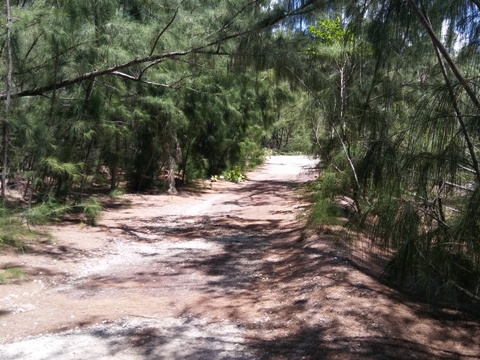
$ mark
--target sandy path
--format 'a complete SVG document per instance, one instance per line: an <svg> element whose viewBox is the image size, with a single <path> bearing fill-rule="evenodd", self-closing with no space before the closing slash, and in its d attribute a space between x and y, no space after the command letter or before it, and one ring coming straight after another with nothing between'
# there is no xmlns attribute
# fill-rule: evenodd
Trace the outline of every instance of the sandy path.
<svg viewBox="0 0 480 360"><path fill-rule="evenodd" d="M132 206L107 209L97 227L86 227L79 224L63 224L50 227L55 240L36 245L32 254L6 254L1 257L0 268L19 265L29 274L27 282L0 286L0 359L340 359L403 359L407 358L472 359L480 358L480 325L472 321L458 321L456 313L434 311L423 305L413 303L377 281L350 260L347 252L326 236L302 238L304 205L295 190L300 183L314 178L313 160L303 157L271 157L265 166L249 175L248 180L243 184L214 183L204 191L176 196L152 196L126 195Z"/></svg>

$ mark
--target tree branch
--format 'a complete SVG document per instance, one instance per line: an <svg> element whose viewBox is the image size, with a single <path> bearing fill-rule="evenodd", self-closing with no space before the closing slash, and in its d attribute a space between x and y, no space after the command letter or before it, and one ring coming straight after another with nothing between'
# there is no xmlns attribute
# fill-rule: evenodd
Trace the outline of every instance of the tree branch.
<svg viewBox="0 0 480 360"><path fill-rule="evenodd" d="M341 144L346 158L349 164L351 169L354 176L355 183L360 194L364 195L354 163L349 154L348 148L342 138L335 125L331 125L333 130L339 140ZM304 81L300 79L300 77L287 67L285 68L290 71L314 98L317 98L316 94L312 91ZM357 203L357 209L360 213L360 208ZM368 199L366 199L366 200L368 204Z"/></svg>
<svg viewBox="0 0 480 360"><path fill-rule="evenodd" d="M156 45L157 47L158 42L162 36L168 29L173 23L178 13L179 8L181 4L181 2L177 7L171 19L170 20L158 35L155 40L150 53L149 55L152 56L155 51Z"/></svg>
<svg viewBox="0 0 480 360"><path fill-rule="evenodd" d="M139 82L144 84L157 86L161 87L170 88L171 86L167 84L163 84L154 82L146 81L134 76L118 71L115 71L110 74L117 76L136 82Z"/></svg>
<svg viewBox="0 0 480 360"><path fill-rule="evenodd" d="M122 64L113 66L106 69L93 71L85 73L73 78L61 81L57 83L52 83L41 87L20 91L12 95L12 98L16 98L41 95L46 92L56 89L60 89L77 84L86 80L91 80L97 77L105 76L124 69L147 62L151 62L156 61L156 63L169 59L184 56L195 51L178 51L136 59L130 61ZM7 96L4 92L0 96L0 100L5 100Z"/></svg>
<svg viewBox="0 0 480 360"><path fill-rule="evenodd" d="M248 8L258 2L258 0L253 0L241 8L234 14L231 16L229 20L225 22L223 26L221 28L206 36L205 39L207 39L213 36L214 35L219 33L228 28L234 21L238 16Z"/></svg>
<svg viewBox="0 0 480 360"><path fill-rule="evenodd" d="M183 81L186 77L184 77L172 84L165 84L149 81L143 80L139 77L136 77L119 71L115 71L110 74L117 76L136 82L138 82L149 85L167 88L175 88L179 83Z"/></svg>
<svg viewBox="0 0 480 360"><path fill-rule="evenodd" d="M290 16L305 12L308 7L315 5L315 0L310 0L294 11L284 11L277 13L272 17L261 20L247 29L242 30L232 34L226 35L203 45L199 45L188 50L179 51L175 51L154 55L150 54L149 56L134 59L119 65L115 65L104 69L87 72L72 78L55 82L55 80L49 84L20 91L11 94L11 99L16 98L42 95L47 92L64 88L80 83L87 80L91 80L102 76L106 76L133 66L147 63L151 63L144 68L137 78L133 77L136 81L140 81L145 72L150 68L160 63L165 60L183 57L190 54L197 53L220 55L227 54L216 51L207 50L225 42L268 27ZM171 25L176 17L176 14L157 37L155 43L154 48L164 33ZM252 1L242 8L235 16L244 11L251 5L258 1ZM7 93L0 93L0 100L6 100Z"/></svg>

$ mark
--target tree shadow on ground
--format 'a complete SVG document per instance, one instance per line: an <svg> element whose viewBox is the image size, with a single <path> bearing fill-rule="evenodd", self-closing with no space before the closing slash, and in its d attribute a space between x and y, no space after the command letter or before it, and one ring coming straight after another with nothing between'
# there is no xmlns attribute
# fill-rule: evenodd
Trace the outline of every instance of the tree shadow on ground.
<svg viewBox="0 0 480 360"><path fill-rule="evenodd" d="M138 227L124 226L124 233L137 241L158 242L160 237L173 237L172 242L187 242L202 236L204 242L214 245L216 251L171 246L172 256L166 260L177 272L169 274L154 270L131 274L126 277L97 276L79 286L92 286L91 293L112 282L125 282L125 286L131 286L132 281L145 282L163 279L173 289L180 276L194 272L202 273L205 282L187 284L204 295L205 304L194 304L184 309L185 314L194 314L193 318L183 317L165 328L165 320L158 326L125 326L92 329L94 335L107 341L112 355L118 354L129 349L134 349L145 359L407 359L480 359L479 336L479 323L459 321L455 317L445 318L432 316L425 305L413 302L402 294L380 283L366 267L357 265L341 248L337 247L326 237L313 237L303 240L301 221L295 220L284 221L281 216L295 211L288 207L294 185L288 182L275 182L265 181L248 184L237 189L239 197L216 205L225 207L225 215L213 217L207 215L186 217L180 226L171 218L154 219L139 231ZM209 316L196 308L223 306L229 315L228 323L211 328L194 317ZM260 218L251 213L252 198L257 207L276 205L276 210L267 209ZM151 266L156 265L156 253L144 253L143 257ZM179 340L184 346L170 346ZM462 344L462 350L457 350L454 344ZM279 213L278 205L287 207Z"/></svg>
<svg viewBox="0 0 480 360"><path fill-rule="evenodd" d="M397 359L413 358L424 359L478 359L480 350L476 340L480 334L479 323L459 321L455 318L432 317L426 305L414 302L394 289L380 282L368 268L353 261L343 249L330 242L328 237L315 237L302 242L302 229L298 221L283 222L279 217L295 210L268 210L257 220L250 212L252 202L258 207L283 204L291 199L292 182L257 182L238 188L239 197L217 205L233 206L238 212L233 211L224 217L211 218L203 216L187 226L167 229L152 225L147 232L167 232L182 240L190 240L201 235L207 241L221 247L222 251L184 258L177 263L185 272L202 272L208 281L197 285L196 290L206 294L211 307L218 303L227 308L232 322L240 322L251 336L247 347L255 352L255 359ZM461 344L472 351L456 350L454 344ZM250 313L245 314L245 308L251 308ZM186 310L196 313L194 308ZM244 206L248 212L242 213Z"/></svg>
<svg viewBox="0 0 480 360"><path fill-rule="evenodd" d="M185 268L194 268L216 278L205 286L204 291L210 295L212 300L228 295L232 295L231 307L232 320L238 320L239 308L249 304L252 310L250 316L242 320L247 328L257 335L249 344L260 359L401 359L407 358L430 359L480 359L480 349L476 339L480 334L479 324L475 322L466 323L456 318L435 318L430 315L428 305L415 302L374 277L374 273L351 260L341 247L336 246L327 240L318 237L302 242L300 234L302 229L295 226L280 228L280 223L263 221L262 232L255 229L256 236L251 236L249 219L236 218L229 228L235 230L237 234L208 239L222 245L224 252L211 257L202 258L183 264ZM454 344L468 344L472 351L467 353L455 350ZM357 329L352 332L349 327Z"/></svg>
<svg viewBox="0 0 480 360"><path fill-rule="evenodd" d="M185 266L203 270L207 275L216 276L216 280L209 282L204 291L212 296L212 300L225 295L232 295L231 310L232 320L237 320L238 312L235 306L242 307L249 303L251 307L251 316L243 319L245 326L258 336L251 339L249 346L255 350L258 358L263 359L402 359L410 358L425 359L480 359L477 340L480 333L479 324L474 322L466 323L456 318L432 318L427 305L413 302L400 293L379 283L341 253L311 241L306 244L292 240L298 230L292 230L288 233L273 230L266 237L241 237L211 239L223 243L225 252L215 257L191 262ZM450 347L457 343L469 344L473 352L463 353ZM349 326L356 327L357 331L350 331ZM357 271L360 276L351 276ZM225 291L213 290L220 287ZM289 239L282 242L281 237ZM244 297L243 302L237 297Z"/></svg>
<svg viewBox="0 0 480 360"><path fill-rule="evenodd" d="M399 338L385 338L378 336L339 337L331 338L324 336L325 330L321 327L304 329L289 337L267 341L256 344L261 354L259 358L263 360L272 359L349 359L364 360L376 359L393 360L416 359L477 359L480 357L473 355L462 355L456 352L424 345Z"/></svg>
<svg viewBox="0 0 480 360"><path fill-rule="evenodd" d="M181 359L190 360L236 359L241 360L254 359L254 357L242 339L241 332L235 325L215 324L209 324L196 318L188 317L163 320L164 325L160 327L155 319L143 320L141 325L135 325L135 320L124 320L118 324L103 328L97 327L91 330L91 334L98 338L106 340L111 355L122 355L129 350L144 359Z"/></svg>

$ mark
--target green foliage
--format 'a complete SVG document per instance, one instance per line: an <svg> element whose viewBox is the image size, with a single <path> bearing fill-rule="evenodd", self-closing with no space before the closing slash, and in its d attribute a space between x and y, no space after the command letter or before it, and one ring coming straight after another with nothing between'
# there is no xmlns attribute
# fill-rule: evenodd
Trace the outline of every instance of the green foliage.
<svg viewBox="0 0 480 360"><path fill-rule="evenodd" d="M233 182L241 182L245 180L247 178L246 177L241 171L239 168L234 168L234 169L224 172L224 176L225 180Z"/></svg>
<svg viewBox="0 0 480 360"><path fill-rule="evenodd" d="M475 120L480 110L478 95L469 94L459 75L478 80L478 55L467 51L475 41L480 24L477 19L471 23L467 2L457 2L450 7L440 2L430 2L422 8L440 42L444 44L447 52L437 57L425 25L415 12L415 2L394 3L373 1L368 3L333 6L327 20L321 20L308 28L308 40L304 46L304 67L290 67L309 96L303 101L306 118L310 121L314 146L322 160L346 175L347 185L337 187L334 176L325 174L317 190L318 218L328 220L328 199L349 190L363 221L363 230L371 235L374 244L380 244L392 255L387 273L398 282L432 297L440 293L448 298L459 292L478 301L480 281L478 227L478 199L475 194L480 178L477 163L480 134ZM331 14L342 14L335 21ZM466 42L457 41L460 35Z"/></svg>
<svg viewBox="0 0 480 360"><path fill-rule="evenodd" d="M61 221L63 216L71 210L71 206L69 205L58 203L52 196L44 202L35 205L28 209L23 212L22 217L29 225L35 225L44 224L50 222L56 222Z"/></svg>
<svg viewBox="0 0 480 360"><path fill-rule="evenodd" d="M52 185L61 187L60 183L61 184L66 183L70 183L73 185L77 185L81 183L82 177L82 167L84 167L83 163L62 162L57 159L53 157L47 157L42 162L40 171L44 179L44 184L48 186L48 185ZM59 188L58 191L62 191Z"/></svg>
<svg viewBox="0 0 480 360"><path fill-rule="evenodd" d="M46 203L50 193L61 203L69 203L74 192L88 193L90 188L110 185L112 191L125 179L130 190L141 191L164 187L165 174L174 159L176 174L186 180L221 172L229 168L259 165L262 155L262 132L275 121L278 110L288 95L286 91L288 84L277 86L275 73L270 68L257 73L254 66L245 66L227 53L239 54L237 34L247 34L254 28L259 31L281 19L283 3L270 10L256 3L221 1L214 8L190 2L174 3L162 0L153 2L126 2L104 1L79 5L75 0L52 4L46 0L12 5L15 21L13 28L15 67L14 75L15 91L32 91L30 95L21 94L15 99L11 127L12 150L9 159L12 173L29 174L28 193ZM95 77L88 75L95 70L107 69L120 64L128 64L116 70ZM4 67L0 65L0 75L4 76Z"/></svg>
<svg viewBox="0 0 480 360"><path fill-rule="evenodd" d="M337 17L333 20L330 19L320 20L317 22L317 26L310 25L308 28L308 32L316 37L321 44L328 46L330 46L338 44L343 45L353 42L354 38L353 32L347 28L343 27L340 17ZM318 54L312 44L307 51L313 54Z"/></svg>
<svg viewBox="0 0 480 360"><path fill-rule="evenodd" d="M95 226L103 210L103 206L95 197L91 197L88 199L84 202L78 205L82 210L85 215L87 220L87 224Z"/></svg>
<svg viewBox="0 0 480 360"><path fill-rule="evenodd" d="M10 282L19 279L17 280L22 280L26 277L25 273L22 268L14 267L10 267L12 268L8 268L1 270L0 271L0 284L6 284Z"/></svg>
<svg viewBox="0 0 480 360"><path fill-rule="evenodd" d="M375 221L372 225L371 232L375 237L385 248L394 250L394 254L387 268L387 273L401 284L407 284L413 290L432 297L438 296L439 292L447 294L460 289L471 297L478 296L480 290L477 280L480 276L480 268L478 258L478 236L471 238L458 232L471 231L475 226L478 230L478 224L472 226L465 223L470 216L460 215L457 224L452 227L433 227L430 219L412 202L390 197L384 198L372 207L372 211Z"/></svg>
<svg viewBox="0 0 480 360"><path fill-rule="evenodd" d="M240 144L240 152L239 161L243 166L245 168L254 168L262 164L264 160L265 156L265 150L261 147L259 143L252 141L246 140Z"/></svg>
<svg viewBox="0 0 480 360"><path fill-rule="evenodd" d="M43 202L36 204L24 211L21 216L26 222L29 225L38 225L53 222L60 222L66 214L73 213L84 213L88 224L95 225L103 209L102 205L95 197L91 197L84 201L79 203L73 202L58 202L54 197L50 196Z"/></svg>
<svg viewBox="0 0 480 360"><path fill-rule="evenodd" d="M208 177L210 168L208 160L202 157L198 156L192 154L187 160L184 169L185 174L188 175L187 179L204 179Z"/></svg>
<svg viewBox="0 0 480 360"><path fill-rule="evenodd" d="M30 233L23 225L16 215L7 210L5 207L0 207L0 248L4 246L11 246L22 249L24 240L29 237Z"/></svg>
<svg viewBox="0 0 480 360"><path fill-rule="evenodd" d="M264 129L260 125L255 126L251 126L247 131L246 137L239 145L238 165L245 169L254 168L262 164L264 160L265 156L265 150L261 145L261 141L264 133Z"/></svg>
<svg viewBox="0 0 480 360"><path fill-rule="evenodd" d="M321 175L314 184L313 189L324 198L328 198L333 200L335 196L347 194L349 190L350 180L345 172L339 172L329 168L328 168L323 171Z"/></svg>
<svg viewBox="0 0 480 360"><path fill-rule="evenodd" d="M122 190L118 189L115 189L109 192L109 197L113 199L123 196L126 193Z"/></svg>
<svg viewBox="0 0 480 360"><path fill-rule="evenodd" d="M326 225L340 225L344 223L339 219L341 214L341 210L337 203L334 200L317 195L314 199L314 203L311 210L308 223L310 227L320 227Z"/></svg>
<svg viewBox="0 0 480 360"><path fill-rule="evenodd" d="M309 215L309 225L313 227L317 227L325 225L340 225L344 224L344 220L341 219L342 214L342 210L336 199L338 195L346 193L348 190L349 181L345 174L333 171L330 169L326 169L310 188L314 192L314 196L312 209Z"/></svg>
<svg viewBox="0 0 480 360"><path fill-rule="evenodd" d="M301 92L294 92L282 83L277 86L282 95L281 100L276 107L276 121L269 127L267 133L269 137L264 140L265 146L277 153L283 154L294 153L311 153L312 145L312 141L311 136L312 130L306 120L303 104L305 100L305 95Z"/></svg>

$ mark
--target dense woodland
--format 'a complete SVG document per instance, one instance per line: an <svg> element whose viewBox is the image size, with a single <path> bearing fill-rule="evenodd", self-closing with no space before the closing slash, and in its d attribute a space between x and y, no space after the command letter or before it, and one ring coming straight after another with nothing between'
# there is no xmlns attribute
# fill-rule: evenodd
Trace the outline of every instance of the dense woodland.
<svg viewBox="0 0 480 360"><path fill-rule="evenodd" d="M2 199L11 188L20 186L25 206L21 217L33 222L43 215L78 209L94 215L100 206L92 195L98 189L141 191L156 189L175 192L175 184L230 172L240 172L261 162L267 148L275 152L299 152L319 155L322 160L322 175L314 188L316 192L312 218L327 223L340 213L335 201L342 195L352 199L348 225L370 237L373 243L393 252L387 272L398 283L432 297L448 294L475 302L480 299L480 91L480 0L274 0L149 0L5 0L1 6L0 65ZM11 213L4 204L2 225Z"/></svg>

